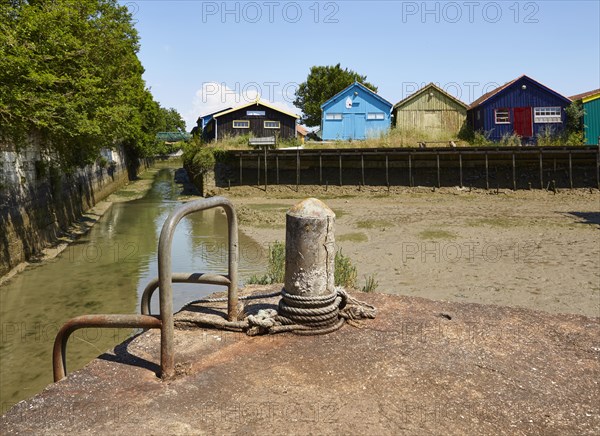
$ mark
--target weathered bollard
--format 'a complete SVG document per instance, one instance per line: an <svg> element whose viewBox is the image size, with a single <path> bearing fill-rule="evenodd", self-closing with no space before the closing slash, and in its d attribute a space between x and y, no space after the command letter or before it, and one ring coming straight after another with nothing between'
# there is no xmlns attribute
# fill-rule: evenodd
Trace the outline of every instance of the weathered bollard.
<svg viewBox="0 0 600 436"><path fill-rule="evenodd" d="M334 292L334 271L335 249L334 229L335 213L325 204L316 198L308 198L295 205L286 214L286 247L285 278L284 289L289 294L308 297L330 295Z"/></svg>

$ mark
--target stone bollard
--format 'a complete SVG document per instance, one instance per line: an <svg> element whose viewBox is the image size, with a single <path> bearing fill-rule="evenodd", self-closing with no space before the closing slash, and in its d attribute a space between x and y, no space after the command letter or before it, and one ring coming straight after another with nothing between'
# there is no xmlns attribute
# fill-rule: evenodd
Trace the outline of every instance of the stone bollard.
<svg viewBox="0 0 600 436"><path fill-rule="evenodd" d="M334 231L335 213L325 204L316 198L307 198L294 206L286 213L286 253L284 286L286 293L303 296L322 296L334 293L334 274L335 246Z"/></svg>

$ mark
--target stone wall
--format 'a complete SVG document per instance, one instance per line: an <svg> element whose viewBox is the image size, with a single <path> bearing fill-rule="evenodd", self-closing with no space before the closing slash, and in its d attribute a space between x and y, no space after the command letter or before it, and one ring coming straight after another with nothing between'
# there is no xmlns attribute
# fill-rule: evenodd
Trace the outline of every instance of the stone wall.
<svg viewBox="0 0 600 436"><path fill-rule="evenodd" d="M47 247L53 244L81 214L126 183L132 174L132 169L127 167L127 161L123 149L113 150L103 150L101 162L77 170L70 174L64 174L49 165L39 146L31 145L17 151L13 146L2 144L0 148L0 276L5 274L18 264L31 258Z"/></svg>

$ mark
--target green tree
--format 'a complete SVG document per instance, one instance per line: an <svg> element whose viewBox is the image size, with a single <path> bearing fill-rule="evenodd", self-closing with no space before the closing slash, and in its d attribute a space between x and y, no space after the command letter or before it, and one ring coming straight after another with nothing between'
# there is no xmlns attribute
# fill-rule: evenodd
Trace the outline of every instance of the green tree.
<svg viewBox="0 0 600 436"><path fill-rule="evenodd" d="M160 109L163 122L159 131L172 132L186 132L186 126L185 122L181 116L176 109L172 108L167 109L161 107Z"/></svg>
<svg viewBox="0 0 600 436"><path fill-rule="evenodd" d="M137 56L139 49L139 38L126 7L118 5L117 0L84 0L14 1L0 3L0 124L0 139L19 145L25 143L29 135L35 135L64 169L96 160L101 147L111 147L122 143L133 148L136 154L151 154L159 115L159 108L142 80L143 68Z"/></svg>
<svg viewBox="0 0 600 436"><path fill-rule="evenodd" d="M565 135L564 141L565 145L582 145L585 143L584 124L584 111L582 101L574 101L574 102L565 108L566 116Z"/></svg>
<svg viewBox="0 0 600 436"><path fill-rule="evenodd" d="M356 81L361 83L375 92L377 92L377 87L367 82L366 77L346 68L342 69L339 63L334 66L315 66L311 67L307 80L299 85L294 103L294 105L302 110L303 114L301 121L308 126L315 126L320 125L321 119L321 105L336 94Z"/></svg>

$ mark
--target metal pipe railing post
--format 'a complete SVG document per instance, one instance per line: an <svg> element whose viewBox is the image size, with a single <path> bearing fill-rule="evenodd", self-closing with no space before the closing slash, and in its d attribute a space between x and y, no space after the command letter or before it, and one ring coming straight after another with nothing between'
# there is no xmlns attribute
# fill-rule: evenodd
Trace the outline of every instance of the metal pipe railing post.
<svg viewBox="0 0 600 436"><path fill-rule="evenodd" d="M237 318L237 304L238 300L237 291L238 241L238 232L237 219L233 205L229 200L223 197L213 197L189 202L178 207L169 215L162 228L158 248L158 272L160 311L160 317L162 321L161 336L161 378L171 378L174 374L174 329L172 281L173 277L171 259L172 239L177 225L183 217L192 213L221 206L225 210L228 221L229 260L228 320L233 320Z"/></svg>

